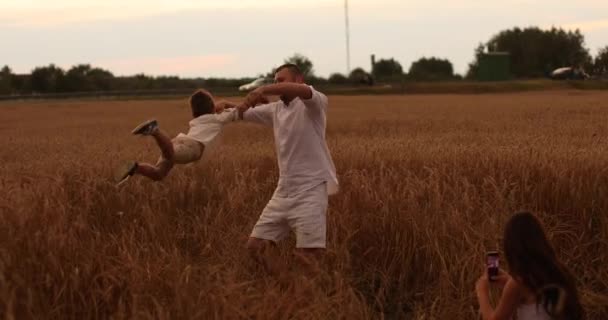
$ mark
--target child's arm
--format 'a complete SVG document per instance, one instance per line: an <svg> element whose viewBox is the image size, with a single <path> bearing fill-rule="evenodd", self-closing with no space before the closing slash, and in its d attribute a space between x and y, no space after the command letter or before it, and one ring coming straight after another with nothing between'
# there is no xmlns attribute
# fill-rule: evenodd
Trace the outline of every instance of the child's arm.
<svg viewBox="0 0 608 320"><path fill-rule="evenodd" d="M215 115L217 121L224 125L231 122L239 120L239 111L235 108L227 108L229 109L224 109L224 111L220 113Z"/></svg>
<svg viewBox="0 0 608 320"><path fill-rule="evenodd" d="M237 104L229 101L223 100L219 101L215 104L215 112L217 113L221 113L227 109L234 108L236 108Z"/></svg>

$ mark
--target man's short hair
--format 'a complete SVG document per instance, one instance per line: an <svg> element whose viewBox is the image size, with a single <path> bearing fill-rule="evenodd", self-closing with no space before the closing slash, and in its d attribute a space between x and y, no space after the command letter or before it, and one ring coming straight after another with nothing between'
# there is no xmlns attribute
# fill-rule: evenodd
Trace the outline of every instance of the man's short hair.
<svg viewBox="0 0 608 320"><path fill-rule="evenodd" d="M204 90L198 90L190 97L189 102L192 112L193 119L206 114L211 114L215 112L215 106L214 101L210 94Z"/></svg>
<svg viewBox="0 0 608 320"><path fill-rule="evenodd" d="M275 75L280 71L284 69L288 69L291 73L297 76L303 76L303 74L301 70L296 64L290 63L286 63L276 68L274 73Z"/></svg>

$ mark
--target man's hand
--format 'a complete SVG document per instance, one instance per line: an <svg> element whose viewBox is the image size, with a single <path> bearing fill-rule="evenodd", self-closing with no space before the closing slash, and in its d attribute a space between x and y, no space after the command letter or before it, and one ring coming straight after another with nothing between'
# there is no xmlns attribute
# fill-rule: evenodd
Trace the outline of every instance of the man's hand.
<svg viewBox="0 0 608 320"><path fill-rule="evenodd" d="M263 87L258 88L252 91L247 95L243 104L247 106L248 107L253 107L257 105L262 104L268 103L268 99L265 96Z"/></svg>
<svg viewBox="0 0 608 320"><path fill-rule="evenodd" d="M243 116L245 112L246 111L250 108L249 106L243 103L244 104L237 105L236 108L238 111L238 116L240 120L243 120Z"/></svg>
<svg viewBox="0 0 608 320"><path fill-rule="evenodd" d="M270 103L269 102L269 98L268 100L267 96L262 96L259 101L254 105L256 106L266 104Z"/></svg>
<svg viewBox="0 0 608 320"><path fill-rule="evenodd" d="M216 113L220 113L229 108L236 108L237 106L237 104L229 101L222 100L222 101L217 102L215 106L215 111Z"/></svg>

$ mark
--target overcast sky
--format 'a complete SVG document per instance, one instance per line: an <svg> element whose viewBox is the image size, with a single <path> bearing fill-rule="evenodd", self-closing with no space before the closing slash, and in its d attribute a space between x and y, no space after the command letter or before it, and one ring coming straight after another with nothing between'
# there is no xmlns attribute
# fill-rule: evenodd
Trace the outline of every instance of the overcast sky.
<svg viewBox="0 0 608 320"><path fill-rule="evenodd" d="M282 63L284 58L298 51L313 60L316 73L322 76L346 71L344 7L344 0L75 0L0 0L0 65L8 64L16 73L30 72L33 67L54 63L65 68L81 63L88 63L108 69L119 76L140 73L155 75L176 75L188 77L229 77L252 76L266 72ZM412 62L423 56L434 56L451 60L459 74L465 72L477 44L486 41L500 30L517 26L563 27L569 29L580 28L586 38L586 45L594 55L600 47L608 46L608 0L350 0L351 66L370 68L370 54L375 53L378 58L396 58L407 70Z"/></svg>

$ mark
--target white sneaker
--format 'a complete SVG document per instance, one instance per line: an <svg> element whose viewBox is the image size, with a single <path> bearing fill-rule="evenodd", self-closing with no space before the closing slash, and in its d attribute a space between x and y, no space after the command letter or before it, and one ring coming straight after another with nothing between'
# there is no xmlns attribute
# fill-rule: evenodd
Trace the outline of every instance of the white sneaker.
<svg viewBox="0 0 608 320"><path fill-rule="evenodd" d="M153 134L157 129L158 131L158 123L155 119L151 119L139 125L134 129L132 130L132 134L137 135L142 135L147 136Z"/></svg>
<svg viewBox="0 0 608 320"><path fill-rule="evenodd" d="M116 186L119 186L125 183L130 177L134 175L138 165L137 162L132 161L124 163L116 169L114 179L115 177Z"/></svg>

